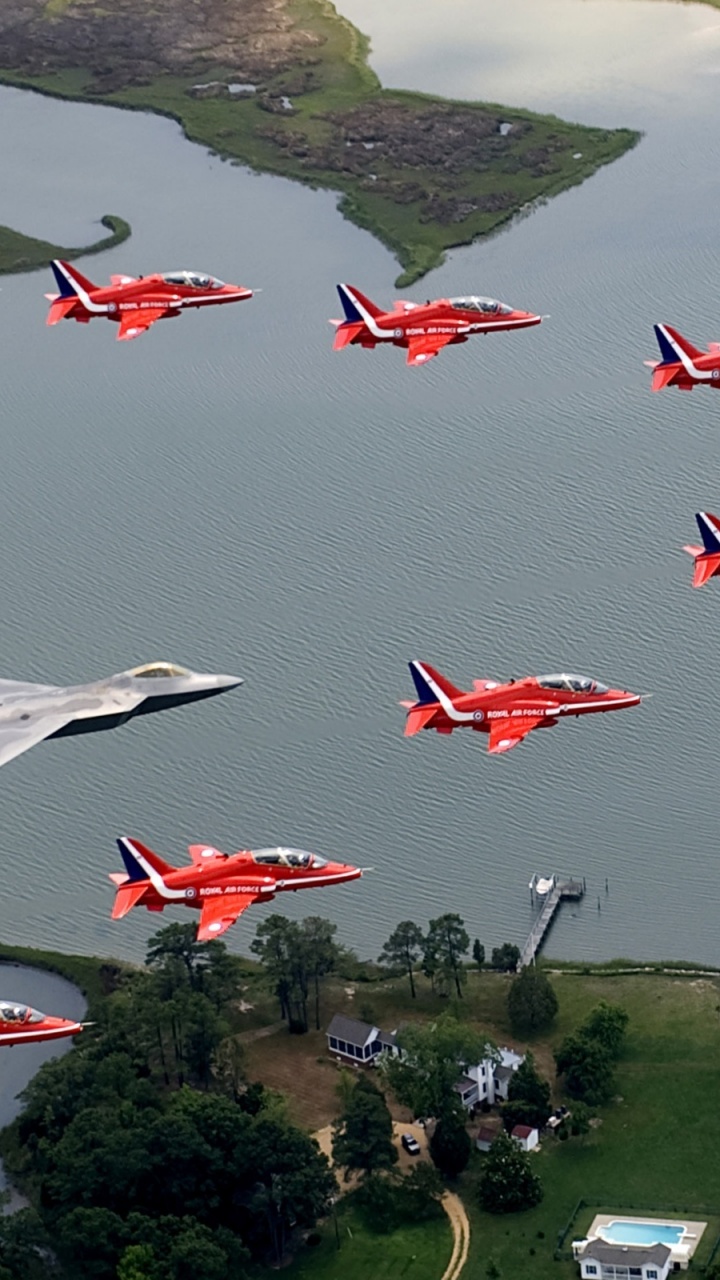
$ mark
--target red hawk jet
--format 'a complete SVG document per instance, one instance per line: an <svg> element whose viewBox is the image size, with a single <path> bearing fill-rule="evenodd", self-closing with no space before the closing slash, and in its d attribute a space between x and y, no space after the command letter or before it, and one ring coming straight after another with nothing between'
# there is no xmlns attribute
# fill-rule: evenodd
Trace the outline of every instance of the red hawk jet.
<svg viewBox="0 0 720 1280"><path fill-rule="evenodd" d="M252 291L244 287L224 283L208 275L184 270L135 278L127 275L112 275L110 286L99 287L88 280L68 262L55 259L51 264L60 292L44 295L52 302L46 324L53 325L64 319L72 319L85 324L98 315L119 323L118 340L129 340L140 335L158 320L178 316L183 309L241 301L252 297Z"/></svg>
<svg viewBox="0 0 720 1280"><path fill-rule="evenodd" d="M86 1024L46 1015L27 1006L0 999L0 1046L13 1046L17 1044L57 1039L78 1034Z"/></svg>
<svg viewBox="0 0 720 1280"><path fill-rule="evenodd" d="M711 578L720 574L720 519L711 513L699 512L695 516L703 541L704 546L685 545L683 549L695 558L694 572L693 587L698 588L702 586Z"/></svg>
<svg viewBox="0 0 720 1280"><path fill-rule="evenodd" d="M473 681L473 692L463 692L425 662L413 661L409 664L419 700L400 704L408 708L405 735L412 736L422 729L432 729L447 735L457 728L466 727L489 734L488 753L503 753L518 745L532 730L554 726L563 717L615 710L637 705L642 701L640 695L609 687L588 677L562 674L526 677L502 683L486 680Z"/></svg>
<svg viewBox="0 0 720 1280"><path fill-rule="evenodd" d="M364 869L345 864L329 862L315 854L290 848L268 848L229 855L204 845L190 845L191 865L176 869L138 841L123 837L117 841L127 873L113 873L110 877L118 889L111 917L118 920L140 903L152 911L161 911L171 902L201 909L197 940L205 940L220 937L252 903L272 900L276 892L329 886L361 877Z"/></svg>
<svg viewBox="0 0 720 1280"><path fill-rule="evenodd" d="M685 391L691 391L695 385L703 384L720 388L720 343L709 343L707 352L702 352L671 327L664 324L655 324L654 329L662 357L661 361L644 361L653 371L651 390L657 392L670 385Z"/></svg>
<svg viewBox="0 0 720 1280"><path fill-rule="evenodd" d="M348 345L357 345L372 349L379 343L388 342L407 349L407 365L420 366L435 356L445 345L464 343L469 336L507 329L515 329L538 325L544 317L516 309L491 298L474 296L440 299L421 304L398 300L392 311L383 311L355 288L347 284L338 284L338 288L346 319L329 321L336 326L334 349L339 350Z"/></svg>

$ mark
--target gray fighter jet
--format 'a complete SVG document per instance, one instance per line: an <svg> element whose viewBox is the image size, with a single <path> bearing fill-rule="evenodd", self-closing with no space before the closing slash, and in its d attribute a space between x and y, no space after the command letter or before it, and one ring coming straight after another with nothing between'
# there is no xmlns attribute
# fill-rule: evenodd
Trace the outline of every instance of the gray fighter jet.
<svg viewBox="0 0 720 1280"><path fill-rule="evenodd" d="M42 740L113 728L132 718L213 696L243 684L239 677L194 673L180 666L166 662L155 662L113 675L99 681L77 686L59 687L0 679L0 765L4 764Z"/></svg>

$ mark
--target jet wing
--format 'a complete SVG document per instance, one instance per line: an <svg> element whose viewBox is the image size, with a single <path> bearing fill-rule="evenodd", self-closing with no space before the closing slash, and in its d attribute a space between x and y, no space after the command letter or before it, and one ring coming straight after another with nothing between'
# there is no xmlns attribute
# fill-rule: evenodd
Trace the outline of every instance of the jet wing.
<svg viewBox="0 0 720 1280"><path fill-rule="evenodd" d="M455 334L422 335L409 339L408 346L407 364L411 366L417 366L425 363L438 354L438 352L452 340Z"/></svg>
<svg viewBox="0 0 720 1280"><path fill-rule="evenodd" d="M518 745L530 731L542 724L554 723L543 716L518 716L493 720L490 728L488 754L499 754L507 751Z"/></svg>
<svg viewBox="0 0 720 1280"><path fill-rule="evenodd" d="M222 895L206 900L203 904L197 934L197 941L203 941L210 940L218 937L227 930L252 903L259 900L262 895L258 893L240 893L229 895Z"/></svg>
<svg viewBox="0 0 720 1280"><path fill-rule="evenodd" d="M214 847L200 844L189 845L188 851L193 862L197 866L205 865L212 860L219 859L226 861L228 855L223 853Z"/></svg>
<svg viewBox="0 0 720 1280"><path fill-rule="evenodd" d="M22 712L19 707L12 720L0 722L0 766L7 763L33 746L49 737L61 729L74 718L72 711L60 711L54 712L42 711L35 714L31 712Z"/></svg>
<svg viewBox="0 0 720 1280"><path fill-rule="evenodd" d="M130 340L145 332L153 323L162 318L173 313L169 308L162 307L147 308L130 310L123 313L118 334L118 340Z"/></svg>

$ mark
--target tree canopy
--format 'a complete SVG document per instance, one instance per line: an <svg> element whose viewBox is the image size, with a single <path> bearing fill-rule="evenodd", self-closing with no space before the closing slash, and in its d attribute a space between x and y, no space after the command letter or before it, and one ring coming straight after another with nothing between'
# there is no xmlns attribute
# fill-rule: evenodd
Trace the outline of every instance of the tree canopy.
<svg viewBox="0 0 720 1280"><path fill-rule="evenodd" d="M387 1057L383 1060L382 1069L398 1101L410 1108L416 1116L434 1117L438 1120L452 1115L463 1117L464 1111L459 1096L454 1086L469 1066L475 1066L485 1058L497 1056L497 1050L487 1039L446 1012L432 1024L416 1024L403 1028L396 1039L402 1051L402 1057Z"/></svg>
<svg viewBox="0 0 720 1280"><path fill-rule="evenodd" d="M543 971L533 966L526 966L513 981L508 992L507 1004L509 1017L513 1031L516 1035L533 1035L547 1030L552 1024L558 1011L558 1000L550 981Z"/></svg>
<svg viewBox="0 0 720 1280"><path fill-rule="evenodd" d="M315 1017L316 1029L320 1030L320 980L335 969L341 951L335 940L337 926L320 917L308 917L299 923L276 913L269 916L258 925L251 949L260 959L266 972L273 983L280 1006L281 1016L286 1019L291 1030L303 1033L308 1031L308 1001L311 985L315 995Z"/></svg>
<svg viewBox="0 0 720 1280"><path fill-rule="evenodd" d="M469 950L470 940L461 917L455 913L448 913L431 921L425 945L432 956L435 967L435 979L440 973L447 988L454 982L457 995L462 996L462 988L467 978L463 962L463 958Z"/></svg>
<svg viewBox="0 0 720 1280"><path fill-rule="evenodd" d="M569 1095L594 1107L610 1100L614 1091L614 1062L620 1056L629 1016L622 1008L602 1001L589 1014L577 1030L566 1038L555 1053L557 1075L565 1075L565 1087Z"/></svg>
<svg viewBox="0 0 720 1280"><path fill-rule="evenodd" d="M391 1168L398 1160L398 1152L392 1141L393 1133L392 1119L383 1095L366 1076L360 1075L348 1099L341 1117L334 1127L333 1146L333 1163L346 1168L346 1179L353 1170L358 1170L367 1176L378 1171Z"/></svg>
<svg viewBox="0 0 720 1280"><path fill-rule="evenodd" d="M416 998L416 993L413 970L422 955L425 940L422 931L418 925L411 921L403 921L395 929L383 947L380 958L381 963L394 967L401 968L408 974L412 998Z"/></svg>
<svg viewBox="0 0 720 1280"><path fill-rule="evenodd" d="M445 1177L454 1178L459 1176L467 1166L472 1150L472 1142L465 1126L464 1119L453 1114L441 1118L436 1125L430 1141L430 1153L434 1164Z"/></svg>
<svg viewBox="0 0 720 1280"><path fill-rule="evenodd" d="M488 1212L498 1214L517 1212L531 1208L540 1203L543 1195L542 1186L537 1175L531 1167L527 1154L505 1133L501 1132L493 1142L485 1158L478 1185L478 1194L481 1206Z"/></svg>
<svg viewBox="0 0 720 1280"><path fill-rule="evenodd" d="M515 944L505 943L499 947L493 948L491 955L491 964L493 968L507 972L514 972L520 959L521 953L519 948Z"/></svg>
<svg viewBox="0 0 720 1280"><path fill-rule="evenodd" d="M508 1089L508 1100L502 1107L504 1127L510 1132L517 1123L539 1128L545 1124L551 1112L551 1092L549 1083L539 1075L532 1053L528 1052L524 1060L510 1078Z"/></svg>

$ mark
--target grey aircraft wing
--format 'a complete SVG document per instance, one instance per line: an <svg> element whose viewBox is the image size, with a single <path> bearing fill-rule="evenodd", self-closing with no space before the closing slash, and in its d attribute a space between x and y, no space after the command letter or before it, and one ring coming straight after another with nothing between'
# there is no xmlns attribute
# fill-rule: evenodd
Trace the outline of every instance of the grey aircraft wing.
<svg viewBox="0 0 720 1280"><path fill-rule="evenodd" d="M51 711L44 709L34 713L30 711L21 714L19 708L17 714L12 720L0 722L0 767L14 758L61 729L74 718L72 711Z"/></svg>

